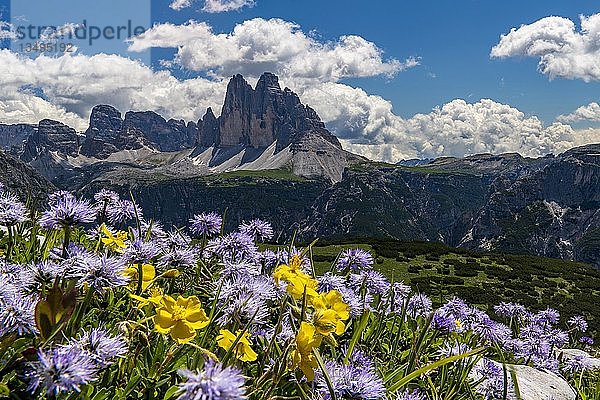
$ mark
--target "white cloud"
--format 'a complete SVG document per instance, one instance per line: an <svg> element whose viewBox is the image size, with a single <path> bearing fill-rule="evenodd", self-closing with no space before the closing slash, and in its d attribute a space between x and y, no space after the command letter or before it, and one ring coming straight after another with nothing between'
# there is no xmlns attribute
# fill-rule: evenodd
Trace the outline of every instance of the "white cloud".
<svg viewBox="0 0 600 400"><path fill-rule="evenodd" d="M406 120L394 114L391 103L381 97L370 95L362 90L336 83L326 83L302 90L302 96L321 116L330 128L340 139L345 149L361 154L371 159L395 162L401 159L422 158L433 158L441 156L463 156L468 154L517 152L523 155L536 157L551 153L559 153L578 145L600 142L600 130L575 130L569 125L556 123L546 126L536 116L527 116L516 108L487 99L472 103L460 99L454 100L426 114L418 114Z"/></svg>
<svg viewBox="0 0 600 400"><path fill-rule="evenodd" d="M36 123L43 119L50 119L57 120L73 127L83 128L87 126L87 121L79 116L51 103L46 100L32 94L24 92L5 92L0 95L0 122L6 124L29 123Z"/></svg>
<svg viewBox="0 0 600 400"><path fill-rule="evenodd" d="M143 51L153 47L170 47L177 48L176 63L187 69L197 71L205 71L215 76L224 77L239 73L252 77L257 77L265 71L271 71L284 78L304 79L312 81L333 82L352 77L369 77L381 75L392 76L400 71L419 65L419 60L413 57L402 62L392 58L387 60L383 58L383 51L374 44L359 36L352 35L344 36L333 42L322 42L303 32L298 25L284 20L255 18L236 25L231 33L215 34L207 23L191 21L184 25L160 24L131 40L129 51Z"/></svg>
<svg viewBox="0 0 600 400"><path fill-rule="evenodd" d="M194 0L173 0L169 6L172 9L178 11L188 7L190 7Z"/></svg>
<svg viewBox="0 0 600 400"><path fill-rule="evenodd" d="M502 35L500 41L491 51L491 57L496 58L519 57L532 57L539 58L538 68L540 72L547 75L552 79L558 77L572 79L581 79L587 82L600 79L600 13L588 17L580 16L581 30L577 31L574 22L569 19L555 16L543 18L531 24L512 29L507 35Z"/></svg>
<svg viewBox="0 0 600 400"><path fill-rule="evenodd" d="M41 117L52 118L50 114L55 113L54 119L63 118L67 113L79 116L79 120L72 121L75 128L82 130L86 128L86 121L93 106L99 104L111 104L122 111L135 110L153 110L167 118L175 118L189 120L198 120L208 106L220 109L223 99L227 82L222 80L212 81L201 78L178 80L167 71L156 72L141 63L116 55L99 54L92 56L66 54L60 57L40 56L34 59L24 58L8 50L0 50L0 86L2 86L0 121L11 120L11 109L19 110L29 105L31 110L22 114L27 118L19 122L36 123ZM42 92L47 103L55 106L42 112L41 103L30 97L37 97L29 92L26 99L19 95L23 86L33 87ZM10 102L15 98L20 101L19 105Z"/></svg>
<svg viewBox="0 0 600 400"><path fill-rule="evenodd" d="M210 13L218 13L231 11L238 10L244 7L252 7L256 4L254 0L206 0L203 9L203 11Z"/></svg>
<svg viewBox="0 0 600 400"><path fill-rule="evenodd" d="M562 122L572 122L587 121L600 122L600 105L595 102L590 103L590 104L582 106L578 108L573 112L565 115L561 115L556 119Z"/></svg>
<svg viewBox="0 0 600 400"><path fill-rule="evenodd" d="M0 21L0 40L11 39L15 39L19 36L18 35L14 27L11 23L4 21Z"/></svg>

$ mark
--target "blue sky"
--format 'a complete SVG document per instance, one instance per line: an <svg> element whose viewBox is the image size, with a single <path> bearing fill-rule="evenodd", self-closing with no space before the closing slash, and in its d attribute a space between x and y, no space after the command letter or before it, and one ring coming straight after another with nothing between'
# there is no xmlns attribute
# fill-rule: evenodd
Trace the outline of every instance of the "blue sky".
<svg viewBox="0 0 600 400"><path fill-rule="evenodd" d="M230 32L235 25L251 18L280 18L298 23L304 31L314 30L325 40L334 40L343 35L356 34L376 43L384 51L386 56L401 59L411 56L421 57L421 66L401 73L392 79L381 77L343 80L349 85L362 87L370 93L378 94L393 102L395 112L404 117L426 112L455 98L470 100L488 98L512 105L529 114L534 114L551 123L557 115L568 113L581 105L599 100L600 86L599 82L587 83L577 80L558 79L550 80L536 71L537 59L490 60L490 51L500 37L512 28L552 15L562 16L577 21L580 14L589 15L600 12L600 6L596 1L568 0L520 1L516 0L494 1L475 0L435 1L375 1L365 7L365 2L353 0L302 1L280 0L258 0L254 7L221 14L210 14L200 11L201 2L180 11L170 10L164 1L153 0L153 17L154 21L183 23L190 19L209 22L216 32ZM155 51L155 60L170 53Z"/></svg>
<svg viewBox="0 0 600 400"><path fill-rule="evenodd" d="M297 92L303 101L314 108L345 148L374 159L392 161L404 158L511 152L534 156L561 152L572 147L600 141L600 5L584 0L492 1L463 0L447 1L378 1L367 3L354 0L102 0L0 0L0 38L12 37L7 50L0 51L0 123L36 122L45 117L60 120L85 131L92 106L106 102L122 110L153 110L167 118L198 121L209 106L219 113L229 76L241 72L252 84L265 69L278 74L282 82ZM92 29L112 29L129 24L147 31L131 39L98 38L90 45L88 39L64 38L56 42L73 44L76 51L26 51L26 46L40 42L37 38L20 38L15 33L16 26L23 25L65 25L69 31L90 33Z"/></svg>

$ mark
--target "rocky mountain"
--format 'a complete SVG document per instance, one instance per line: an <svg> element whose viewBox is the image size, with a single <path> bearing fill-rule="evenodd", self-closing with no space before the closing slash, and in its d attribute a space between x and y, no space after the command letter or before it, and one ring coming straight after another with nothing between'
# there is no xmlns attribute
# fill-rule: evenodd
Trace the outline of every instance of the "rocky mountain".
<svg viewBox="0 0 600 400"><path fill-rule="evenodd" d="M43 177L33 168L4 151L0 149L0 171L3 171L0 175L0 182L6 189L15 194L23 201L31 200L41 206L48 195L57 189L53 184Z"/></svg>
<svg viewBox="0 0 600 400"><path fill-rule="evenodd" d="M87 131L79 132L57 121L43 120L37 125L0 125L0 144L59 187L91 194L102 187L111 187L125 195L131 191L149 216L184 226L194 213L228 209L228 222L232 228L244 219L259 217L273 221L279 240L286 240L282 233L297 230L300 240L372 237L440 241L450 245L485 250L525 253L586 261L600 267L600 145L583 146L558 155L533 159L514 154L484 154L461 158L445 157L434 160L408 160L393 164L374 163L343 150L337 138L329 132L314 110L303 104L291 90L281 88L275 75L266 72L253 88L238 74L230 80L219 117L209 108L201 120L194 122L168 120L153 112L121 112L107 104L93 107Z"/></svg>

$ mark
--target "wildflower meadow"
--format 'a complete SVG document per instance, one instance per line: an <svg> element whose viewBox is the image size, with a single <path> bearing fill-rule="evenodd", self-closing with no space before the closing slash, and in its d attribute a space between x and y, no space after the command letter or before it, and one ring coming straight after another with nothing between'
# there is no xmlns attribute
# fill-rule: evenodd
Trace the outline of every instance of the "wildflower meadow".
<svg viewBox="0 0 600 400"><path fill-rule="evenodd" d="M136 202L104 188L91 199L81 199L64 190L51 195L44 210L36 210L22 203L15 195L0 187L0 395L12 399L172 399L189 400L272 399L331 400L519 399L519 380L510 365L522 364L549 371L565 379L581 399L600 399L600 378L588 357L563 358L559 349L580 349L594 355L593 339L587 335L587 321L581 316L560 316L551 306L536 312L516 303L499 303L489 315L454 296L435 310L427 293L418 293L402 282L391 282L375 269L372 255L361 249L343 250L324 275L316 276L312 260L312 245L264 245L273 238L273 230L268 221L250 220L232 232L223 231L225 215L214 213L198 214L184 227L168 227L146 217Z"/></svg>

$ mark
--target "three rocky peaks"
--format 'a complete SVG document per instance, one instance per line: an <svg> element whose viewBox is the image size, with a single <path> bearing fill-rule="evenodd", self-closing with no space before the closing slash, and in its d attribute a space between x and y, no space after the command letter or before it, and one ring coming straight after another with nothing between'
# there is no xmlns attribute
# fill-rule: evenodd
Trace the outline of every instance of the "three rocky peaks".
<svg viewBox="0 0 600 400"><path fill-rule="evenodd" d="M308 106L302 104L298 96L288 88L281 89L277 76L271 73L263 73L254 88L240 75L233 76L229 82L220 116L216 117L212 109L208 108L203 118L196 122L187 122L173 119L167 120L153 111L136 112L130 111L123 116L120 111L110 105L98 105L92 109L89 126L83 134L60 122L47 119L40 121L38 125L1 125L0 129L5 131L5 141L12 139L12 143L0 143L5 147L10 147L23 161L35 164L36 159L45 158L50 154L55 158L79 157L106 160L116 153L135 150L149 150L155 152L178 152L193 149L188 156L197 157L210 148L210 157L202 157L208 168L216 167L241 152L240 163L229 163L225 169L242 169L244 164L257 160L265 150L269 149L269 157L284 151L290 156L279 156L276 163L267 163L270 168L291 168L295 174L310 177L321 176L337 182L349 161L361 159L344 151L336 137L326 129L316 112ZM250 169L266 169L255 163Z"/></svg>

